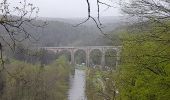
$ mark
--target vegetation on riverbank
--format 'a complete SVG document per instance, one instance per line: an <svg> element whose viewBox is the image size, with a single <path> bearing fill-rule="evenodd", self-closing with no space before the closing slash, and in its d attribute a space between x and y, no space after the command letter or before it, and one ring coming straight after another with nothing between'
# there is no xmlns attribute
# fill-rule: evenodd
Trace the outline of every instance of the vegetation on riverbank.
<svg viewBox="0 0 170 100"><path fill-rule="evenodd" d="M115 72L110 70L111 71L104 71L100 69L88 68L86 78L86 91L87 99L90 100L113 100L115 99L118 92L116 89L116 85L114 80L112 79L115 79Z"/></svg>
<svg viewBox="0 0 170 100"><path fill-rule="evenodd" d="M117 87L119 88L120 94L120 99L129 100L169 100L170 96L170 57L169 59L170 53L170 46L169 42L170 38L169 23L163 23L169 26L166 27L159 23L148 22L146 23L139 23L140 28L136 25L131 28L131 31L126 31L124 36L123 39L123 43L121 65L119 68L119 74L117 82ZM143 31L140 31L142 27ZM140 25L140 24L144 24L145 25Z"/></svg>
<svg viewBox="0 0 170 100"><path fill-rule="evenodd" d="M166 27L159 23L154 23L149 21L147 22L135 24L131 26L126 29L122 29L121 33L123 33L122 41L122 45L121 60L117 70L116 69L114 73L110 73L113 71L105 71L97 69L89 69L87 77L87 86L86 88L88 100L96 100L94 99L103 100L103 99L110 100L115 100L112 98L117 92L116 100L169 100L170 96L170 57L169 59L170 53L170 46L169 42L170 40L169 21L163 23L167 25ZM107 89L110 91L108 93Z"/></svg>
<svg viewBox="0 0 170 100"><path fill-rule="evenodd" d="M69 87L69 76L72 70L71 66L67 62L66 58L62 57L61 57L55 61L51 64L44 66L38 65L40 64L35 64L35 65L19 61L10 61L12 62L4 67L7 69L0 73L1 78L0 85L1 91L0 99L3 100L67 100L67 95Z"/></svg>

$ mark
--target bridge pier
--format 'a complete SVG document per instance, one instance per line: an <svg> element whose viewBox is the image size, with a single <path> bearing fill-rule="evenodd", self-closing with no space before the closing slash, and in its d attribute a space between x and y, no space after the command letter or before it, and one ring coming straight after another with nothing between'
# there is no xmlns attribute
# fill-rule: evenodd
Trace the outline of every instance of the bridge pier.
<svg viewBox="0 0 170 100"><path fill-rule="evenodd" d="M105 52L103 51L102 53L101 64L102 67L105 67Z"/></svg>
<svg viewBox="0 0 170 100"><path fill-rule="evenodd" d="M117 54L116 52L116 58L117 56L116 61L116 70L120 62L120 48L116 50Z"/></svg>
<svg viewBox="0 0 170 100"><path fill-rule="evenodd" d="M74 65L75 64L75 60L74 57L75 59L74 54L74 50L72 50L74 49L70 50L71 54L71 64Z"/></svg>
<svg viewBox="0 0 170 100"><path fill-rule="evenodd" d="M84 50L86 53L86 66L89 67L90 65L89 66L90 62L90 53L91 51L96 49L101 50L102 54L101 65L103 68L105 65L105 57L106 53L105 55L106 50L111 49L116 50L117 54L116 53L117 57L116 64L116 69L119 63L120 58L119 55L120 57L120 52L121 46L115 46L117 47L113 46L88 46L86 47L43 47L39 49L45 49L51 51L56 52L56 53L61 51L64 50L69 50L67 51L71 52L71 64L75 64L75 52L78 50Z"/></svg>
<svg viewBox="0 0 170 100"><path fill-rule="evenodd" d="M89 62L90 56L90 52L89 47L86 51L86 66L89 67L90 67L90 60Z"/></svg>

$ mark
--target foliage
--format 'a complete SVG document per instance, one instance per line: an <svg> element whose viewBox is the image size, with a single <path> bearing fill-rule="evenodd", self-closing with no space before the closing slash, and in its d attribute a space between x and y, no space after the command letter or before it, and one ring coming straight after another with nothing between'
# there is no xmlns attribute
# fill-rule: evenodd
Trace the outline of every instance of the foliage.
<svg viewBox="0 0 170 100"><path fill-rule="evenodd" d="M19 61L12 61L11 64L6 65L6 71L0 73L3 75L3 80L2 79L0 80L4 83L0 82L0 84L4 86L1 92L2 94L0 99L3 100L57 100L67 100L67 94L69 86L69 77L71 70L71 66L69 65L64 57L62 57L60 58L50 65L46 66L34 65Z"/></svg>
<svg viewBox="0 0 170 100"><path fill-rule="evenodd" d="M114 50L108 50L107 52L106 50L105 57L105 65L111 68L116 69L117 56L117 52Z"/></svg>
<svg viewBox="0 0 170 100"><path fill-rule="evenodd" d="M5 56L6 54L7 58L11 58L21 61L34 64L39 63L42 65L46 65L52 63L57 57L58 56L54 53L43 49L40 50L28 48L25 47L21 44L19 44L15 47L17 47L15 50L15 52L7 51L5 51Z"/></svg>
<svg viewBox="0 0 170 100"><path fill-rule="evenodd" d="M122 38L122 49L120 65L117 70L113 74L113 71L105 71L97 69L89 69L87 73L87 84L86 88L87 88L86 92L88 100L115 100L113 99L120 100L169 100L170 96L170 57L169 59L170 53L170 43L169 45L170 37L170 32L169 27L170 25L168 20L164 21L165 26L161 23L155 23L153 20L145 22L139 23L126 27L121 31L122 35L121 40ZM110 90L114 90L116 92L108 91ZM119 93L116 96L115 93ZM108 80L104 79L107 78Z"/></svg>
<svg viewBox="0 0 170 100"><path fill-rule="evenodd" d="M161 24L149 22L145 22L147 23L139 23L140 29L138 26L134 27L131 27L131 31L126 31L128 32L124 34L123 38L123 42L122 55L121 64L118 75L117 82L117 87L119 88L120 96L119 94L119 99L128 100L169 100L170 96L170 57L169 59L170 53L170 45L168 41L170 40L170 32L169 28L166 28ZM141 30L142 27L142 32Z"/></svg>
<svg viewBox="0 0 170 100"><path fill-rule="evenodd" d="M117 94L116 86L114 81L115 77L115 72L111 71L103 71L99 69L95 69L89 68L87 71L86 87L86 91L87 99L90 100L115 100L116 98L116 92Z"/></svg>
<svg viewBox="0 0 170 100"><path fill-rule="evenodd" d="M61 51L55 55L57 55L57 59L58 58L62 56L64 56L67 60L71 62L71 53L69 51L65 50Z"/></svg>
<svg viewBox="0 0 170 100"><path fill-rule="evenodd" d="M116 55L117 57L116 53L117 55L116 51L109 49L110 50L106 50L105 53L104 58L105 56L105 66L109 66L107 67L112 68L114 69L116 65L117 58ZM91 50L90 57L90 62L91 66L97 65L101 65L102 57L102 52L99 50L93 50L92 52Z"/></svg>
<svg viewBox="0 0 170 100"><path fill-rule="evenodd" d="M27 0L15 2L15 3L8 0L1 0L0 3L0 14L1 12L0 19L0 43L6 47L8 47L13 50L15 50L15 48L16 44L27 40L27 39L32 40L32 41L37 40L35 35L31 34L30 35L30 31L28 32L26 28L26 27L30 27L33 29L41 27L41 25L34 24L33 22L37 19L37 15L39 11L39 9L32 4Z"/></svg>
<svg viewBox="0 0 170 100"><path fill-rule="evenodd" d="M77 64L81 64L86 62L86 53L82 50L78 50L75 54L75 61Z"/></svg>
<svg viewBox="0 0 170 100"><path fill-rule="evenodd" d="M101 63L102 54L100 50L93 50L92 52L91 50L90 57L91 62L89 63L92 63L94 65L100 65Z"/></svg>

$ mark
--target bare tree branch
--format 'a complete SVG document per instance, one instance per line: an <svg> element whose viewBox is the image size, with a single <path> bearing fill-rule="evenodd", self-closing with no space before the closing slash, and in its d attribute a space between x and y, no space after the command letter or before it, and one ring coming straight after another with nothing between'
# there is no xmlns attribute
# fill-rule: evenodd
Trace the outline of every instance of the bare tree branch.
<svg viewBox="0 0 170 100"><path fill-rule="evenodd" d="M38 15L39 9L37 7L33 6L33 4L27 2L27 0L23 0L23 2L18 2L18 5L15 7L11 8L12 5L11 4L9 1L10 0L2 0L0 4L0 13L1 11L2 15L0 15L0 25L3 26L6 32L3 34L1 32L1 38L4 43L8 45L11 49L15 50L15 45L16 47L17 42L21 42L27 39L31 38L36 41L37 41L36 37L35 37L25 29L25 27L30 26L37 27L44 27L45 24L39 25L33 24L33 22L35 22L37 18L37 13ZM9 37L4 38L3 35L8 36ZM13 15L16 14L18 15Z"/></svg>
<svg viewBox="0 0 170 100"><path fill-rule="evenodd" d="M86 0L87 6L88 8L87 13L88 11L88 16L85 20L78 24L73 27L77 27L85 23L91 19L92 19L96 26L99 30L101 34L102 34L107 38L112 41L113 41L111 36L108 35L110 34L106 34L103 30L102 27L103 29L102 22L100 20L100 5L104 5L108 7L109 8L114 6L112 6L104 2L99 1L101 0L96 0L97 6L97 19L96 21L95 16L94 18L91 14L91 8L90 1L88 0Z"/></svg>

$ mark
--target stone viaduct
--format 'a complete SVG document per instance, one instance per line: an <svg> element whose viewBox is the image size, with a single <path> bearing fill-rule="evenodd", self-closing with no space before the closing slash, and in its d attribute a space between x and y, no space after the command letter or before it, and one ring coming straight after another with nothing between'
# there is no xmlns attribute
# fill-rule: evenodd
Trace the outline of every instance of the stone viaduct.
<svg viewBox="0 0 170 100"><path fill-rule="evenodd" d="M89 61L90 57L90 53L94 50L100 50L102 54L101 65L104 66L105 66L105 54L107 50L115 50L116 52L117 61L116 62L116 68L117 66L119 61L119 57L121 46L85 46L81 47L41 47L41 49L43 49L57 53L58 53L65 50L69 51L71 54L71 63L74 64L75 64L75 60L74 58L76 51L81 50L85 51L86 55L86 66L89 67L89 63L90 63Z"/></svg>

